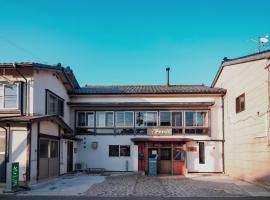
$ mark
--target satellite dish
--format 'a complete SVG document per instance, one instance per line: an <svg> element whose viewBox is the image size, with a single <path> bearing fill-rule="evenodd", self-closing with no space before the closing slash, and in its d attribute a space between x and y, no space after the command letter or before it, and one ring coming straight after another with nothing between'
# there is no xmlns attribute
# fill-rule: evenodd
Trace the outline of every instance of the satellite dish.
<svg viewBox="0 0 270 200"><path fill-rule="evenodd" d="M269 39L268 41L268 35L264 36L266 37L260 37L259 40L261 43L268 43Z"/></svg>
<svg viewBox="0 0 270 200"><path fill-rule="evenodd" d="M261 52L265 47L270 46L269 42L269 38L268 40L269 36L267 35L263 36L265 37L258 37L258 39L253 39L255 38L250 39L250 41L257 43L257 48L255 49L259 52Z"/></svg>

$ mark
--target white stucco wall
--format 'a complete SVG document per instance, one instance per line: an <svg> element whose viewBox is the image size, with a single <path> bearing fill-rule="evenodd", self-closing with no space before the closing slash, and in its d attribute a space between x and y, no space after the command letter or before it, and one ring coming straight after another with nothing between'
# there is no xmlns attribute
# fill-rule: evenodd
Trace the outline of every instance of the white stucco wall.
<svg viewBox="0 0 270 200"><path fill-rule="evenodd" d="M82 140L78 145L78 153L77 162L82 164L88 168L103 168L107 171L126 171L126 163L128 160L128 171L138 171L138 147L130 140L133 136L79 136ZM109 157L109 145L130 145L130 157ZM98 147L96 150L91 147L91 142L98 142Z"/></svg>
<svg viewBox="0 0 270 200"><path fill-rule="evenodd" d="M37 156L37 152L38 146L37 148L38 143L37 139L38 135L38 127L37 123L33 123L32 125L31 138L31 162L30 177L30 181L36 181L37 175L37 161L38 163Z"/></svg>
<svg viewBox="0 0 270 200"><path fill-rule="evenodd" d="M61 139L60 142L60 174L65 174L67 171L67 140L63 139Z"/></svg>
<svg viewBox="0 0 270 200"><path fill-rule="evenodd" d="M55 76L53 72L49 71L39 70L40 71L35 71L34 75L33 92L33 113L36 114L44 114L46 113L45 108L45 99L46 91L44 90L48 89L56 94L65 100L64 105L64 118L63 116L64 121L68 124L70 123L70 116L69 107L67 106L67 102L69 102L69 97L66 89L60 79L59 79Z"/></svg>
<svg viewBox="0 0 270 200"><path fill-rule="evenodd" d="M14 162L19 162L19 181L24 181L26 177L25 175L26 173L27 155L27 128L25 127L12 127L10 131L12 139L12 160L9 161Z"/></svg>
<svg viewBox="0 0 270 200"><path fill-rule="evenodd" d="M196 147L197 151L191 152L192 151L187 151L187 168L188 172L221 172L223 171L222 164L222 142L206 141L201 141L199 142L204 142L205 148L205 164L200 164L199 161L199 143L194 141L193 142L189 142L187 143L187 147Z"/></svg>

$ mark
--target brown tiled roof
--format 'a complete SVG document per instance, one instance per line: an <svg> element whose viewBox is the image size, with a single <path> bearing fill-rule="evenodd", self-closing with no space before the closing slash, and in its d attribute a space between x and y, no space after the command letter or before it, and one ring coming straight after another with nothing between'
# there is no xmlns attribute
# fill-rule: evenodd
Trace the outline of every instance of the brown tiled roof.
<svg viewBox="0 0 270 200"><path fill-rule="evenodd" d="M17 116L1 117L0 119L0 123L29 123L43 121L49 120L53 120L61 126L65 131L66 132L71 133L74 131L69 127L70 126L66 124L62 118L57 115L31 115L29 116Z"/></svg>
<svg viewBox="0 0 270 200"><path fill-rule="evenodd" d="M227 66L234 65L242 63L254 61L264 59L269 59L270 57L270 50L266 50L266 51L261 52L244 56L232 59L224 58L214 79L211 85L211 87L214 87L219 77L222 72L224 67Z"/></svg>
<svg viewBox="0 0 270 200"><path fill-rule="evenodd" d="M72 87L73 88L78 88L80 87L73 72L70 68L71 67L64 67L60 65L62 64L51 65L38 63L32 62L17 62L13 63L0 63L0 69L3 68L7 68L11 69L14 68L14 65L19 68L31 68L48 70L57 71L63 74Z"/></svg>
<svg viewBox="0 0 270 200"><path fill-rule="evenodd" d="M172 85L168 86L164 85L124 85L116 86L118 85L113 85L111 86L90 86L82 87L78 89L75 89L72 94L89 95L114 95L135 94L222 94L226 92L224 89L220 88L214 88L202 85Z"/></svg>

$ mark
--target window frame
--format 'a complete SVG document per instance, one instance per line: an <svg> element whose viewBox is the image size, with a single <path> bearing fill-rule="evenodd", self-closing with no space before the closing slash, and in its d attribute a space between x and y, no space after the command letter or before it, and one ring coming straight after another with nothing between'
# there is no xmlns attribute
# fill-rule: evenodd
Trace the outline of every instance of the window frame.
<svg viewBox="0 0 270 200"><path fill-rule="evenodd" d="M236 96L235 103L235 108L236 114L237 114L241 112L245 111L246 107L246 103L245 99L246 101L245 94L246 93L242 93L242 94L237 97ZM242 108L241 104L241 99L242 97L244 101L243 102L244 104Z"/></svg>
<svg viewBox="0 0 270 200"><path fill-rule="evenodd" d="M57 115L61 117L64 117L65 115L65 99L64 99L48 89L44 90L46 91L46 96L45 94L46 102L46 115ZM56 113L52 114L49 114L49 102L50 104L49 99L49 95L51 95L55 97L56 99ZM63 102L63 114L62 116L59 112L58 114L59 108L58 110L59 106L58 108L59 104L59 100Z"/></svg>
<svg viewBox="0 0 270 200"><path fill-rule="evenodd" d="M151 111L147 110L149 111L135 111L135 119L134 117L135 124L135 128L142 128L155 127L159 127L159 119L158 121L159 115L159 111ZM137 124L137 118L136 120L137 116L137 112L138 114L140 112L145 112L147 117L147 113L150 112L156 113L157 118L156 119L156 126L143 126L145 125L139 126Z"/></svg>
<svg viewBox="0 0 270 200"><path fill-rule="evenodd" d="M20 93L20 87L21 89L20 85L21 86L20 82L15 82L12 84L7 84L3 82L0 82L0 88L2 83L3 97L3 101L1 107L0 105L0 110L18 110L20 107L20 98L21 100ZM16 107L14 108L8 108L4 107L5 103L5 86L7 85L16 85L17 87L16 96L17 94L16 103Z"/></svg>
<svg viewBox="0 0 270 200"><path fill-rule="evenodd" d="M96 111L95 114L95 128L102 128L100 129L105 128L105 129L108 128L115 128L115 112L113 111ZM103 113L105 114L104 117L105 126L97 126L97 121L98 121L97 119L98 113ZM106 126L106 113L112 113L113 119L112 118L113 125L111 126Z"/></svg>
<svg viewBox="0 0 270 200"><path fill-rule="evenodd" d="M115 117L115 121L114 122L115 128L134 128L134 124L135 126L134 122L135 118L134 117L134 111L115 111L114 113ZM117 118L117 113L120 113L118 112L123 112L124 114L124 124L123 126L119 126L118 127L117 122L118 116ZM126 113L132 113L133 120L132 121L132 125L128 126L126 126Z"/></svg>
<svg viewBox="0 0 270 200"><path fill-rule="evenodd" d="M192 110L188 111L184 111L184 128L210 128L210 119L209 121L210 117L209 118L210 113L209 110ZM207 121L208 119L207 124L207 126L198 126L197 123L198 125L197 113L204 113L202 112L207 113ZM186 113L188 112L195 112L195 126L187 126L186 123Z"/></svg>
<svg viewBox="0 0 270 200"><path fill-rule="evenodd" d="M165 127L163 128L169 127L173 127L172 124L172 111L159 111L158 122L158 127ZM172 125L168 126L161 126L161 113L170 113L170 124Z"/></svg>
<svg viewBox="0 0 270 200"><path fill-rule="evenodd" d="M119 145L119 157L130 157L131 155L131 146L129 145ZM129 155L121 155L121 146L123 148L124 147L128 147L129 151Z"/></svg>
<svg viewBox="0 0 270 200"><path fill-rule="evenodd" d="M205 164L205 142L198 142L199 152L199 164Z"/></svg>
<svg viewBox="0 0 270 200"><path fill-rule="evenodd" d="M81 128L95 128L95 120L96 120L95 116L95 114L96 116L95 111L77 111L76 114L76 127ZM87 113L93 113L94 117L94 121L93 126L87 126L89 125L85 123L85 125L86 126L79 126L79 113L84 113L85 115L84 119L85 117L85 122L86 122Z"/></svg>
<svg viewBox="0 0 270 200"><path fill-rule="evenodd" d="M113 158L114 157L119 157L120 155L120 148L119 147L120 145L119 145L112 144L108 145L108 151L109 149L108 156ZM111 155L110 152L110 147L113 146L117 146L118 150L118 155Z"/></svg>

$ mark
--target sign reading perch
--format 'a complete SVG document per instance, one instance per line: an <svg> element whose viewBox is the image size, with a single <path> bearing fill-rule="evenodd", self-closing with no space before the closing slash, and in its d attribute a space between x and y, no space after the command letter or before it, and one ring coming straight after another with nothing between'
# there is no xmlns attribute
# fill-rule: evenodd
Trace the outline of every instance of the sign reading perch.
<svg viewBox="0 0 270 200"><path fill-rule="evenodd" d="M172 135L172 129L170 128L148 128L147 130L147 134L153 136L168 136Z"/></svg>
<svg viewBox="0 0 270 200"><path fill-rule="evenodd" d="M13 164L12 162L12 172L11 177L12 175L11 179L12 183L12 191L16 191L18 189L19 183L19 164L18 162L14 162Z"/></svg>

